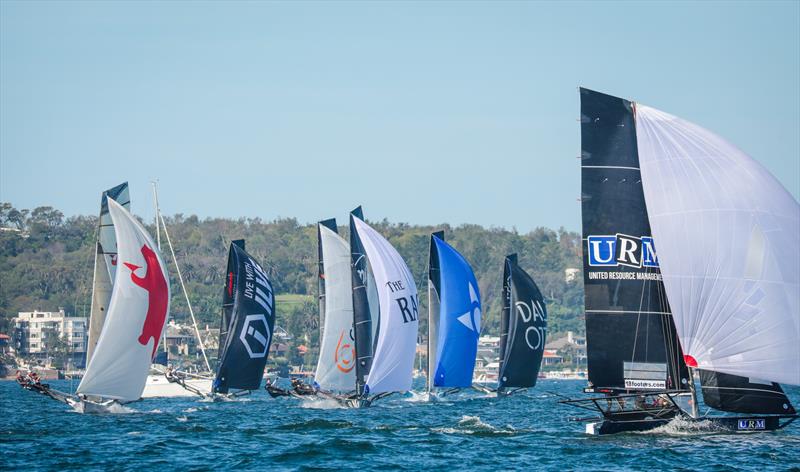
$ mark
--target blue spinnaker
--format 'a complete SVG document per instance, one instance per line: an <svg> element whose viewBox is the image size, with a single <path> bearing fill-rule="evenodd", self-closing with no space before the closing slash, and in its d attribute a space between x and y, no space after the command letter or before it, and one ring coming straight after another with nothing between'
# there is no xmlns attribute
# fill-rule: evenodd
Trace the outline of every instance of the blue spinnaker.
<svg viewBox="0 0 800 472"><path fill-rule="evenodd" d="M438 237L433 237L438 257L440 284L440 314L437 350L437 362L433 385L437 387L469 387L472 383L473 371L475 363L481 320L481 301L476 278L469 264L455 249Z"/></svg>

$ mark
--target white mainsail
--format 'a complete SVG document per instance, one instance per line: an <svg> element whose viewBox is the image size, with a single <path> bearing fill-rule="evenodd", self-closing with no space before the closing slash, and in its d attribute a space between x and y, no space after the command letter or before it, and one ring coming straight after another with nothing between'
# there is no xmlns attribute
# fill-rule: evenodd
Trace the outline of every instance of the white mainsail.
<svg viewBox="0 0 800 472"><path fill-rule="evenodd" d="M117 259L119 267L115 275L112 294L104 326L77 393L124 401L135 401L141 396L152 359L163 330L168 313L170 293L168 276L165 265L153 241L138 221L118 203L108 197L109 214L114 225L117 244Z"/></svg>
<svg viewBox="0 0 800 472"><path fill-rule="evenodd" d="M366 380L366 391L371 394L387 392L406 391L411 389L418 328L418 296L414 278L403 259L384 237L360 219L354 216L355 226L367 256L373 273L379 301L379 324L371 368Z"/></svg>
<svg viewBox="0 0 800 472"><path fill-rule="evenodd" d="M350 391L355 388L355 343L352 337L353 317L352 284L350 264L351 258L349 244L332 230L320 224L320 243L322 247L325 291L325 305L323 337L314 381L324 390Z"/></svg>
<svg viewBox="0 0 800 472"><path fill-rule="evenodd" d="M782 383L800 385L800 205L769 172L743 152L713 133L687 121L649 107L636 105L636 132L644 193L661 271L676 327L688 365L714 371Z"/></svg>
<svg viewBox="0 0 800 472"><path fill-rule="evenodd" d="M101 200L101 208L98 223L98 239L96 243L96 248L90 316L87 349L87 363L91 359L104 324L111 297L117 261L117 246L114 225L108 210L107 199L109 195L126 209L130 209L129 188L126 182L103 193Z"/></svg>

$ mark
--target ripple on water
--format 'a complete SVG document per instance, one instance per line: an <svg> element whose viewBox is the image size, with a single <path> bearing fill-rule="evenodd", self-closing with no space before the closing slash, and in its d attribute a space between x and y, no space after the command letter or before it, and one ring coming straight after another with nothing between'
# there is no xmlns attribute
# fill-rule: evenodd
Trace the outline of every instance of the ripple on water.
<svg viewBox="0 0 800 472"><path fill-rule="evenodd" d="M463 392L438 402L424 402L413 396L394 396L365 409L343 409L335 401L315 404L294 399L273 399L261 390L244 401L204 403L195 398L146 399L126 407L134 414L88 415L76 414L64 405L20 389L12 382L0 382L0 453L3 470L29 470L34 466L54 470L164 469L194 470L219 468L300 470L317 468L349 470L355 468L425 470L468 467L472 470L529 470L534 469L587 470L660 470L677 467L700 472L731 469L759 471L796 467L800 462L800 423L776 433L732 436L704 429L703 425L672 423L652 432L596 438L583 435L583 424L565 421L579 412L557 403L558 395L580 397L584 382L543 381L528 395L503 398ZM787 392L795 404L800 403L800 388L788 387ZM69 383L54 381L66 391Z"/></svg>

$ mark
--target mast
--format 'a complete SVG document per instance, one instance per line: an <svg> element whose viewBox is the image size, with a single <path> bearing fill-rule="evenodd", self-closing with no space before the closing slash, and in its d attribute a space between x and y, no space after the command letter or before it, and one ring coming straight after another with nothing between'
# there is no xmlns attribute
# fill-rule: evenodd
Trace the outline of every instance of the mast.
<svg viewBox="0 0 800 472"><path fill-rule="evenodd" d="M353 312L354 337L356 348L356 392L360 398L369 393L364 391L366 377L370 370L372 363L373 346L372 341L372 320L368 298L367 285L368 272L366 254L356 229L354 218L363 219L363 212L361 206L351 211L350 220L350 239Z"/></svg>
<svg viewBox="0 0 800 472"><path fill-rule="evenodd" d="M427 354L428 365L426 371L426 391L430 393L433 389L433 381L437 364L438 336L438 328L440 321L441 274L438 253L435 238L444 239L444 231L439 231L431 234L429 249L428 304L428 321Z"/></svg>
<svg viewBox="0 0 800 472"><path fill-rule="evenodd" d="M158 249L160 251L162 250L160 234L160 222L159 220L160 210L158 202L157 185L157 180L155 181L151 181L151 184L153 193L154 209L155 213L154 217L155 223L156 240ZM166 338L166 328L162 334L163 350L166 355L165 362L169 363L168 362L169 356Z"/></svg>
<svg viewBox="0 0 800 472"><path fill-rule="evenodd" d="M503 302L501 313L500 338L500 352L498 372L498 393L502 392L504 382L502 377L510 350L510 340L512 296L513 295L512 286L512 274L511 265L516 263L517 259L516 253L506 256L504 263L503 282L502 298Z"/></svg>

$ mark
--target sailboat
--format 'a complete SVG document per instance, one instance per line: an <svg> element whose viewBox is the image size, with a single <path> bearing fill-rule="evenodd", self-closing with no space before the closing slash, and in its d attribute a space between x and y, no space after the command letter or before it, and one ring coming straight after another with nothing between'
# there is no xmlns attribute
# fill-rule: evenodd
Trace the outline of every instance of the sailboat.
<svg viewBox="0 0 800 472"><path fill-rule="evenodd" d="M364 221L360 206L350 214L350 236L353 324L356 360L355 369L355 392L348 402L351 407L365 407L377 400L397 392L403 392L411 389L418 328L419 304L417 289L413 276L402 258L386 239ZM377 300L371 296L373 286Z"/></svg>
<svg viewBox="0 0 800 472"><path fill-rule="evenodd" d="M429 253L429 273L428 284L429 304L428 361L426 381L426 391L429 397L443 396L471 386L481 326L481 301L477 282L473 271L467 261L450 245L445 241L444 232L440 231L431 234Z"/></svg>
<svg viewBox="0 0 800 472"><path fill-rule="evenodd" d="M546 339L547 325L547 314L545 301L538 287L531 276L518 265L518 259L516 253L505 257L503 279L503 305L501 314L500 341L500 357L498 373L498 384L496 390L492 390L485 386L475 386L480 390L490 392L494 391L499 396L513 394L535 386L541 366Z"/></svg>
<svg viewBox="0 0 800 472"><path fill-rule="evenodd" d="M535 386L540 369L546 340L547 320L546 304L538 287L531 276L519 266L516 253L506 256L504 265L503 286L503 309L501 315L500 365L499 369L497 395L506 395Z"/></svg>
<svg viewBox="0 0 800 472"><path fill-rule="evenodd" d="M181 385L184 389L204 398L215 400L238 397L259 389L264 372L274 331L275 315L275 300L272 285L264 269L245 249L245 240L232 240L230 245L222 301L218 363L214 379L209 390L190 383L193 379L182 373L166 372L169 381Z"/></svg>
<svg viewBox="0 0 800 472"><path fill-rule="evenodd" d="M170 292L169 279L164 262L156 246L144 228L123 205L128 203L128 188L126 183L103 193L96 255L89 337L89 353L87 369L77 389L77 397L56 392L54 398L65 401L78 411L84 413L106 412L116 405L138 400L142 393L151 362L155 356L169 310ZM118 203L113 197L117 198L123 203Z"/></svg>
<svg viewBox="0 0 800 472"><path fill-rule="evenodd" d="M601 434L652 429L679 416L693 421L708 420L716 427L730 431L778 430L797 416L777 382L800 384L799 274L800 270L800 212L796 201L756 162L709 131L662 112L623 99L580 88L581 101L584 266L589 393L601 393L605 396L564 402L600 413L600 418L587 418L586 433ZM708 407L739 413L758 413L762 416L699 416L692 369L700 369L701 385Z"/></svg>
<svg viewBox="0 0 800 472"><path fill-rule="evenodd" d="M266 273L259 263L245 251L245 240L233 240L230 245L223 298L219 346L219 362L213 386L213 394L238 395L259 389L269 352L275 320L275 300L272 285Z"/></svg>
<svg viewBox="0 0 800 472"><path fill-rule="evenodd" d="M160 210L158 197L157 182L151 182L153 190L153 197L155 216L156 241L158 248L162 250L161 239L161 233L163 229L171 255L194 329L198 347L203 359L205 367L205 372L187 372L174 369L168 365L168 352L165 327L165 335L162 339L163 350L156 356L142 394L142 398L185 397L194 395L198 392L209 392L213 381L211 369L193 309L182 275L166 224Z"/></svg>

